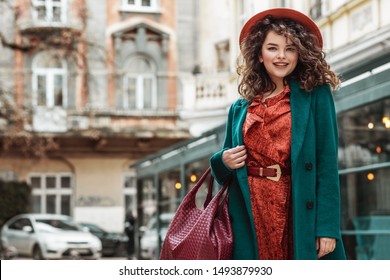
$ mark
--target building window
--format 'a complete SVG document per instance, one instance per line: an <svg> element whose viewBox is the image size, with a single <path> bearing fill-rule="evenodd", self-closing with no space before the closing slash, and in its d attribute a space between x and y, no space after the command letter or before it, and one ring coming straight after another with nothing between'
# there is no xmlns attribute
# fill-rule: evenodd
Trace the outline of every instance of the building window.
<svg viewBox="0 0 390 280"><path fill-rule="evenodd" d="M390 123L390 98L386 98L357 108L340 114L338 120L340 127L339 135L340 139L340 148L339 152L340 160L340 168L345 169L359 167L376 164L385 163L390 161L390 147L389 143Z"/></svg>
<svg viewBox="0 0 390 280"><path fill-rule="evenodd" d="M60 23L66 21L66 0L32 0L33 8L33 16L36 21L51 23Z"/></svg>
<svg viewBox="0 0 390 280"><path fill-rule="evenodd" d="M65 61L57 55L50 55L46 54L41 54L36 57L33 62L33 82L32 80L33 88L33 106L50 107L66 107L67 103L66 92L66 77L67 69Z"/></svg>
<svg viewBox="0 0 390 280"><path fill-rule="evenodd" d="M230 48L229 41L222 41L224 42L217 43L215 46L217 57L217 71L220 72L226 72L230 70L230 59L229 61L230 55Z"/></svg>
<svg viewBox="0 0 390 280"><path fill-rule="evenodd" d="M278 1L274 1L276 2L275 6L282 7L286 7L286 2L288 1L284 0L276 0Z"/></svg>
<svg viewBox="0 0 390 280"><path fill-rule="evenodd" d="M329 5L328 0L312 0L311 3L310 13L310 17L314 20L318 19L324 16L328 13L329 9Z"/></svg>
<svg viewBox="0 0 390 280"><path fill-rule="evenodd" d="M155 109L157 106L157 91L156 72L156 68L154 64L148 59L144 57L137 57L130 60L126 67L127 73L124 78L124 86L122 104L123 108L130 109L135 109L139 110L144 109Z"/></svg>
<svg viewBox="0 0 390 280"><path fill-rule="evenodd" d="M140 183L139 181L138 191L141 192L137 195L142 199L138 201L138 207L142 208L143 209L143 213L145 216L146 221L157 212L157 204L156 200L157 196L156 190L157 192L157 187L154 183L154 180L151 178L145 178L147 179L142 179Z"/></svg>
<svg viewBox="0 0 390 280"><path fill-rule="evenodd" d="M346 253L350 259L390 259L390 252L382 249L390 246L390 191L390 149L389 141L390 123L390 98L388 97L338 114L339 132L339 157L341 197L342 230Z"/></svg>
<svg viewBox="0 0 390 280"><path fill-rule="evenodd" d="M18 175L15 173L13 171L0 169L0 181L7 182L14 181L18 181Z"/></svg>
<svg viewBox="0 0 390 280"><path fill-rule="evenodd" d="M124 177L124 190L125 210L126 214L127 212L136 213L137 209L137 201L136 197L137 193L136 178L134 174L126 174Z"/></svg>
<svg viewBox="0 0 390 280"><path fill-rule="evenodd" d="M73 189L72 182L73 174L61 173L54 174L30 174L29 179L30 184L32 187L32 213L49 213L58 214L71 215L71 205Z"/></svg>
<svg viewBox="0 0 390 280"><path fill-rule="evenodd" d="M159 0L122 0L122 7L121 5L122 10L126 11L135 12L157 12L159 9Z"/></svg>

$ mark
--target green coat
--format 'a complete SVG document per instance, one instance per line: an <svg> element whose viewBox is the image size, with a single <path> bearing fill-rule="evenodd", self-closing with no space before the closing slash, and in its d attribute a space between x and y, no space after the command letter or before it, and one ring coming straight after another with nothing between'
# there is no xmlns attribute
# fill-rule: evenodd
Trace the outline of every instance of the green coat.
<svg viewBox="0 0 390 280"><path fill-rule="evenodd" d="M317 259L317 255L315 241L316 237L332 237L337 239L336 250L323 258L329 259L346 259L340 231L340 209L338 163L338 138L337 123L333 98L328 84L316 88L310 93L301 90L296 81L292 81L290 85L291 92L290 98L292 121L292 134L291 157L294 252L295 259ZM222 151L243 144L242 128L246 115L249 103L243 99L239 99L231 106L226 126L226 134L222 150L211 156L210 163L213 176L221 185L232 173L234 177L229 196L229 212L231 217L234 240L233 259L259 259L258 254L256 235L253 220L248 183L246 166L235 170L230 169L222 162Z"/></svg>

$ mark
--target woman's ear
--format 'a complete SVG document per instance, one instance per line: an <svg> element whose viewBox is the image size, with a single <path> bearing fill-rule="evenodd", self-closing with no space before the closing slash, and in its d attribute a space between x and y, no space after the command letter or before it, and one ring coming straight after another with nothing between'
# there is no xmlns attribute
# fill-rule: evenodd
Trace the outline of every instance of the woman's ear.
<svg viewBox="0 0 390 280"><path fill-rule="evenodd" d="M262 63L263 63L263 61L262 57L259 57L259 62Z"/></svg>

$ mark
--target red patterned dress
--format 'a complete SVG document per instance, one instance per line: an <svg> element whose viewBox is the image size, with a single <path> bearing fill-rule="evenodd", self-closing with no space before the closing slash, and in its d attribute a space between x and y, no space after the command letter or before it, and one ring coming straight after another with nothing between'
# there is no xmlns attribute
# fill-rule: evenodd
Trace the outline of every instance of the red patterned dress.
<svg viewBox="0 0 390 280"><path fill-rule="evenodd" d="M290 163L291 129L290 90L287 85L283 92L262 102L260 96L254 100L248 108L246 119L243 126L244 143L246 147L248 156L246 162L247 166L261 167L265 167L276 164L280 164L282 171L282 176L278 182L273 181L265 177L253 176L248 175L248 181L250 190L252 209L257 236L259 258L272 260L283 259L293 259L293 241L291 199L291 168Z"/></svg>

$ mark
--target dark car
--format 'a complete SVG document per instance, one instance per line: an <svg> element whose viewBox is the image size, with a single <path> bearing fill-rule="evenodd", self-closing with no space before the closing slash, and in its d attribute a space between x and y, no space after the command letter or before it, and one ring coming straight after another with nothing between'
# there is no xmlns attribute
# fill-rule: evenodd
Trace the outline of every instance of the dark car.
<svg viewBox="0 0 390 280"><path fill-rule="evenodd" d="M120 233L108 232L97 225L89 223L79 223L83 228L99 238L102 244L102 256L127 256L126 250L126 246L128 239L126 235Z"/></svg>

